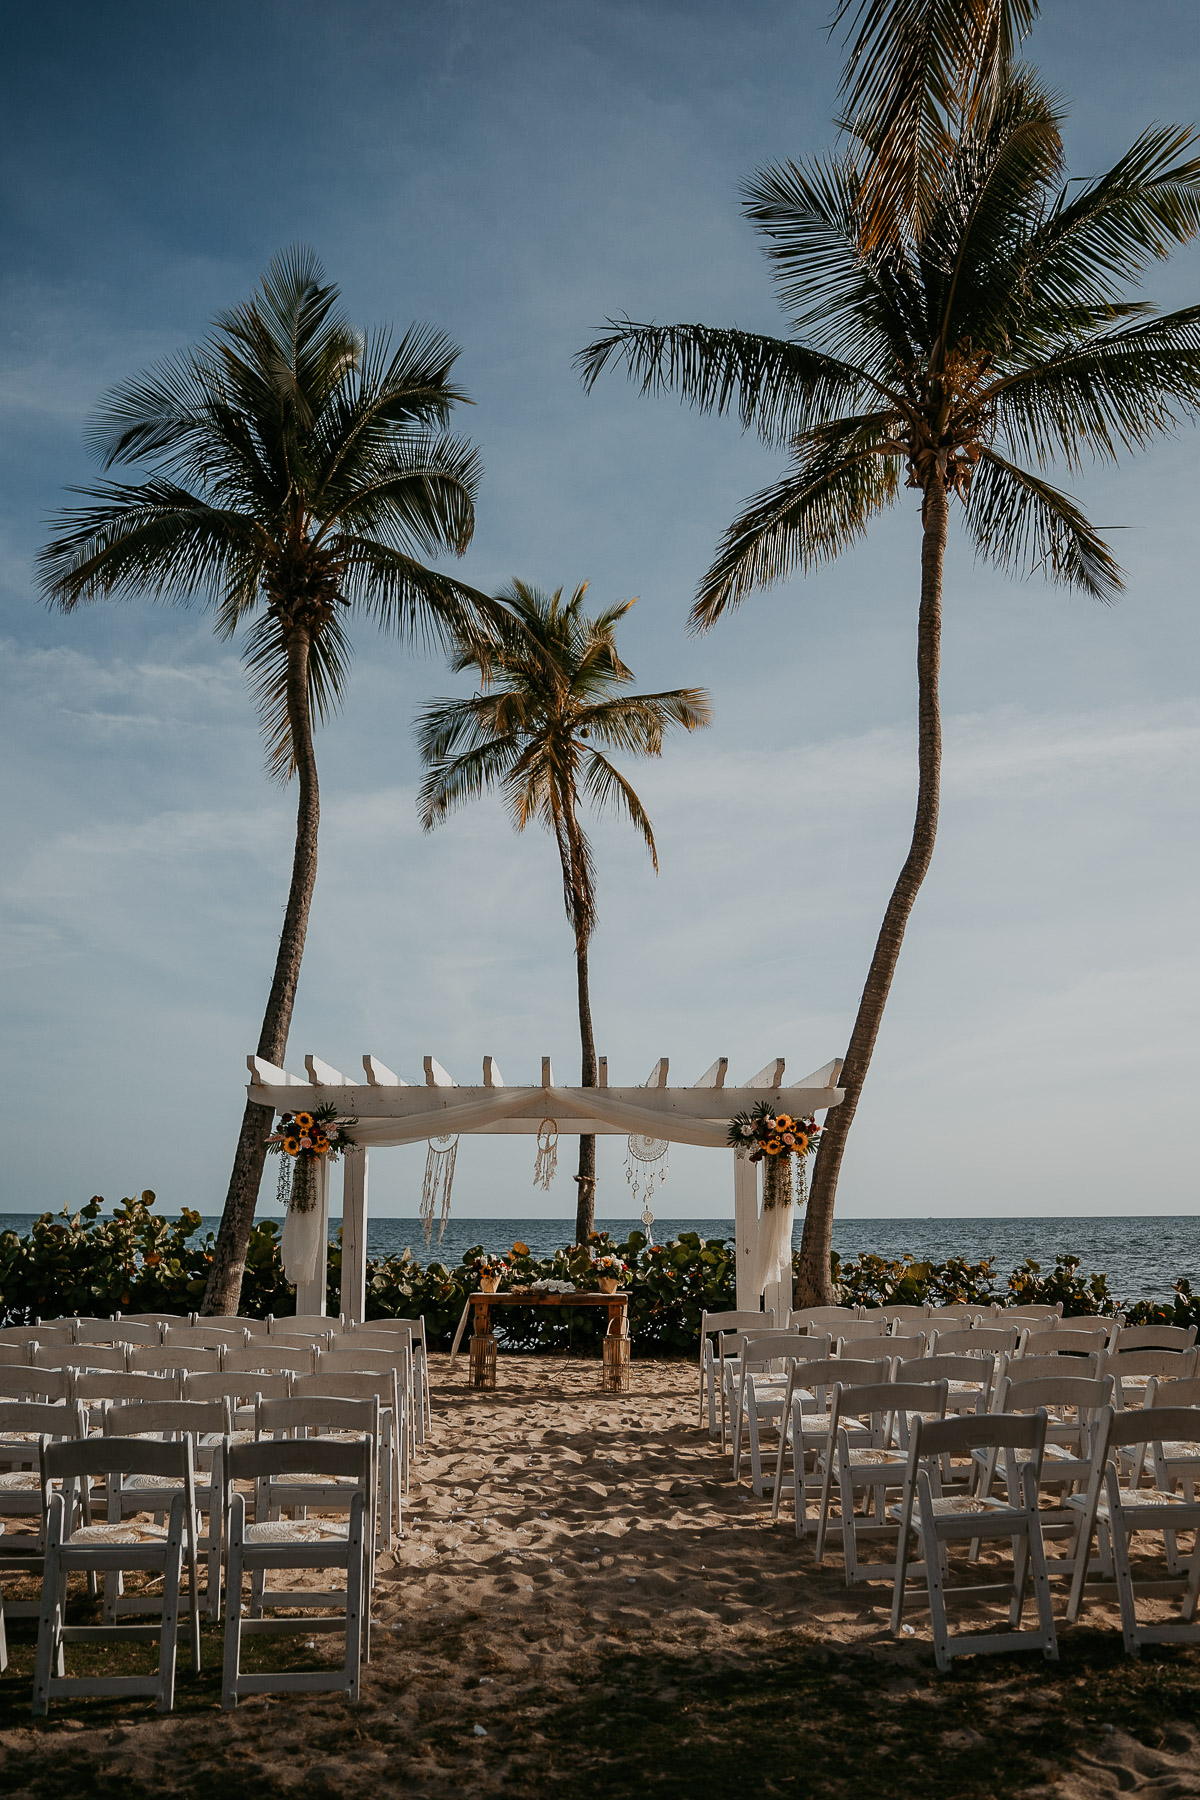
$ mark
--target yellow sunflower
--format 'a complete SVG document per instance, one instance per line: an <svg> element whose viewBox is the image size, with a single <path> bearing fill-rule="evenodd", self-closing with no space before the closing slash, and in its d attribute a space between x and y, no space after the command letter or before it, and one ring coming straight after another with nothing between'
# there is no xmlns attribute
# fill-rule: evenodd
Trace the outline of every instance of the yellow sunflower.
<svg viewBox="0 0 1200 1800"><path fill-rule="evenodd" d="M794 1121L787 1114L779 1113L776 1119L776 1126L779 1131L789 1131L794 1129Z"/></svg>
<svg viewBox="0 0 1200 1800"><path fill-rule="evenodd" d="M298 1138L290 1136L284 1139L283 1146L284 1152L290 1156L295 1156L299 1153L300 1145Z"/></svg>
<svg viewBox="0 0 1200 1800"><path fill-rule="evenodd" d="M312 1115L306 1113L300 1113L295 1116L295 1123L303 1133L312 1127L313 1123Z"/></svg>
<svg viewBox="0 0 1200 1800"><path fill-rule="evenodd" d="M777 1156L781 1151L783 1147L779 1140L775 1138L770 1138L763 1147L768 1155Z"/></svg>
<svg viewBox="0 0 1200 1800"><path fill-rule="evenodd" d="M328 1138L319 1134L314 1137L313 1148L319 1153L326 1153L329 1149L329 1143Z"/></svg>
<svg viewBox="0 0 1200 1800"><path fill-rule="evenodd" d="M795 1144L796 1152L801 1155L807 1153L810 1141L808 1135L799 1131L796 1135Z"/></svg>

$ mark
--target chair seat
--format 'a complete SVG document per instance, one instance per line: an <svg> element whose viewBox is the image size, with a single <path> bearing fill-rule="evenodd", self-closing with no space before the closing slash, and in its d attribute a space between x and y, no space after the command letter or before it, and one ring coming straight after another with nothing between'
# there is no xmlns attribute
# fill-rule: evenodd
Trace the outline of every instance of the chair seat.
<svg viewBox="0 0 1200 1800"><path fill-rule="evenodd" d="M247 1543L261 1545L306 1543L347 1540L349 1528L346 1523L316 1519L300 1521L267 1521L247 1526L245 1536Z"/></svg>
<svg viewBox="0 0 1200 1800"><path fill-rule="evenodd" d="M164 1543L169 1535L166 1528L138 1521L108 1522L77 1527L66 1541L70 1547L85 1547L89 1545L155 1543Z"/></svg>
<svg viewBox="0 0 1200 1800"><path fill-rule="evenodd" d="M1011 1516L1014 1520L1024 1519L1024 1514L1003 1501L990 1497L963 1495L939 1495L933 1499L934 1518L1004 1514ZM904 1511L898 1504L887 1507L887 1518L900 1522ZM918 1517L914 1514L914 1524L918 1523Z"/></svg>
<svg viewBox="0 0 1200 1800"><path fill-rule="evenodd" d="M41 1504L40 1493L40 1480L36 1471L13 1471L0 1474L0 1491L37 1492L39 1509Z"/></svg>
<svg viewBox="0 0 1200 1800"><path fill-rule="evenodd" d="M1162 1443L1162 1451L1165 1459L1171 1461L1195 1461L1200 1460L1200 1444L1191 1442L1179 1441L1167 1441Z"/></svg>
<svg viewBox="0 0 1200 1800"><path fill-rule="evenodd" d="M355 1478L348 1476L333 1476L305 1473L270 1477L270 1486L287 1488L311 1486L325 1488L332 1488L336 1487L353 1488L357 1485Z"/></svg>
<svg viewBox="0 0 1200 1800"><path fill-rule="evenodd" d="M866 1447L857 1448L851 1447L849 1453L851 1467L856 1468L879 1467L893 1467L906 1468L908 1459L906 1453L897 1449Z"/></svg>
<svg viewBox="0 0 1200 1800"><path fill-rule="evenodd" d="M1123 1511L1177 1507L1186 1507L1193 1511L1195 1504L1187 1502L1182 1495L1153 1488L1140 1488L1136 1489L1120 1488L1120 1503ZM1099 1496L1096 1515L1107 1520L1111 1514L1107 1494L1103 1493ZM1086 1507L1086 1495L1071 1495L1066 1498L1065 1505L1081 1510Z"/></svg>

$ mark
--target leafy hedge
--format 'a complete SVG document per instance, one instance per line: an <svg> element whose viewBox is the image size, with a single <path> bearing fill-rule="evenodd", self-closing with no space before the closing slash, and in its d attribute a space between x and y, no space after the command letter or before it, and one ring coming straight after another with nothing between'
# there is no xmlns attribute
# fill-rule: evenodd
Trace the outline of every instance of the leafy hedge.
<svg viewBox="0 0 1200 1800"><path fill-rule="evenodd" d="M115 1311L187 1313L200 1307L215 1243L213 1232L201 1233L201 1215L186 1209L176 1221L154 1215L155 1194L149 1190L122 1201L112 1216L103 1216L99 1196L75 1213L42 1214L25 1237L14 1231L0 1232L0 1323L19 1323L65 1314L105 1316ZM1200 1298L1181 1280L1171 1302L1122 1303L1110 1294L1104 1274L1082 1275L1078 1256L1060 1255L1049 1272L1030 1259L1003 1279L992 1262L892 1260L864 1254L851 1261L832 1260L839 1299L849 1304L1011 1300L1018 1303L1063 1302L1064 1314L1125 1312L1132 1323L1200 1324ZM636 1354L666 1356L695 1353L702 1311L731 1310L735 1304L735 1262L731 1241L685 1233L666 1245L652 1245L636 1230L618 1244L605 1232L595 1234L587 1250L563 1248L548 1257L513 1254L513 1272L525 1282L542 1277L585 1282L591 1257L613 1250L630 1266L630 1327ZM424 1315L431 1347L448 1348L476 1280L472 1263L483 1247L474 1245L454 1268L433 1260L422 1266L410 1253L368 1260L368 1317ZM496 1317L497 1332L510 1350L598 1352L606 1321L600 1308L507 1309ZM295 1291L283 1276L278 1223L268 1219L253 1227L240 1308L247 1316L286 1315L295 1309ZM328 1305L336 1314L340 1295L340 1243L332 1243L328 1257Z"/></svg>

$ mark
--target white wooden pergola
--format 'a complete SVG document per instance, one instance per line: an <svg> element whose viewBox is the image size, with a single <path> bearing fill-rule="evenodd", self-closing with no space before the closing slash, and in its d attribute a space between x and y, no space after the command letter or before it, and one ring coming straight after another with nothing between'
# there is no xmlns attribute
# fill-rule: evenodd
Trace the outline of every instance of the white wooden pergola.
<svg viewBox="0 0 1200 1800"><path fill-rule="evenodd" d="M759 1167L728 1149L727 1136L730 1118L764 1100L798 1116L824 1112L844 1098L836 1084L843 1062L836 1058L795 1084L784 1084L785 1059L775 1057L740 1086L726 1086L728 1059L720 1056L691 1087L668 1086L668 1058L661 1057L642 1086L609 1087L606 1058L600 1058L597 1087L557 1086L549 1057L543 1057L540 1084L507 1087L492 1056L484 1056L480 1086L459 1085L431 1055L424 1056L424 1085L410 1085L371 1055L363 1056L366 1083L354 1081L310 1054L303 1079L250 1055L248 1098L266 1110L297 1112L332 1103L341 1117L354 1118L355 1147L343 1157L342 1308L348 1319L362 1320L365 1305L369 1151L455 1134L536 1135L544 1120L553 1119L561 1136L627 1136L631 1134L724 1150L732 1159L738 1309L791 1305L791 1222L760 1212ZM297 1312L325 1313L329 1201L327 1163L319 1187L322 1254L314 1279L297 1290ZM774 1249L764 1261L767 1219Z"/></svg>

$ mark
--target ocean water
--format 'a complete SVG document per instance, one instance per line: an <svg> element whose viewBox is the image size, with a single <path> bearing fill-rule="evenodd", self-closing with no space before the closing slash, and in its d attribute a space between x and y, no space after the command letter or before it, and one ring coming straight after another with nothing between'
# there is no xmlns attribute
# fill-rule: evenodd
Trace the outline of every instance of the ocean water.
<svg viewBox="0 0 1200 1800"><path fill-rule="evenodd" d="M990 1256L1002 1276L1029 1257L1049 1268L1059 1253L1078 1254L1084 1273L1105 1272L1113 1295L1125 1300L1168 1297L1176 1280L1184 1276L1200 1287L1200 1215L1126 1217L835 1219L834 1247L842 1257L868 1252L894 1260L911 1253L917 1260L941 1261L956 1255L974 1262ZM414 1217L370 1217L367 1248L370 1255L397 1254L409 1247L419 1262L457 1263L466 1249L478 1245L491 1252L506 1252L517 1239L538 1255L546 1255L572 1240L573 1218L451 1218L439 1246L436 1230L427 1249L420 1221ZM682 1219L665 1217L654 1222L653 1235L660 1243L686 1230L705 1238L733 1236L733 1219ZM619 1240L641 1224L637 1219L599 1219L598 1225ZM0 1214L0 1230L28 1231L33 1214ZM801 1225L797 1223L794 1242L799 1246ZM205 1219L205 1225L215 1230L217 1219Z"/></svg>

